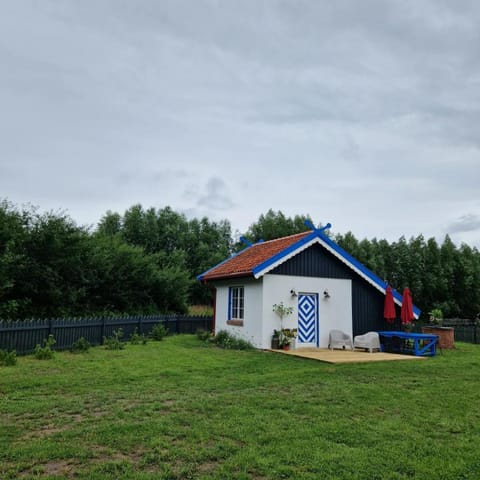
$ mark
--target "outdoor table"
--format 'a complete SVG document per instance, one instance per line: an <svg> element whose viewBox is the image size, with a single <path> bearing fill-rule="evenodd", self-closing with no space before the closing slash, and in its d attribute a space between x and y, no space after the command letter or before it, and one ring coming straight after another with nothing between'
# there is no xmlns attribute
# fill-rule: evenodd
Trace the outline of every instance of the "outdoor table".
<svg viewBox="0 0 480 480"><path fill-rule="evenodd" d="M438 340L438 336L418 333L411 333L400 331L382 331L379 332L381 347L382 351L410 354L417 356L434 356L436 353L436 347Z"/></svg>

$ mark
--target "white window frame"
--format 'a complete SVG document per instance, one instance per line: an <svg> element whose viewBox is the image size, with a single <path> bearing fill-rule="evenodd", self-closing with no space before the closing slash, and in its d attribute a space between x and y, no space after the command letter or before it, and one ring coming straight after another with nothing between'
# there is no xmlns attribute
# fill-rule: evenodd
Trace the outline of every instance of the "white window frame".
<svg viewBox="0 0 480 480"><path fill-rule="evenodd" d="M245 302L245 290L244 286L238 285L229 287L229 305L228 320L244 320Z"/></svg>

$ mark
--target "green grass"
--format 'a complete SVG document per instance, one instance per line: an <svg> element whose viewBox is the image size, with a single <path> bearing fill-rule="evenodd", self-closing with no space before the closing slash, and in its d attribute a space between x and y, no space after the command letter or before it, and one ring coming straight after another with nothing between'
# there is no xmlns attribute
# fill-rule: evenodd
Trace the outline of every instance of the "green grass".
<svg viewBox="0 0 480 480"><path fill-rule="evenodd" d="M368 364L333 365L266 352L223 350L203 345L193 336L178 336L117 351L94 348L85 354L56 353L54 359L41 361L32 356L19 358L17 367L0 367L0 479L48 479L62 478L89 479L369 479L480 479L480 347L466 344L425 361L383 362Z"/></svg>

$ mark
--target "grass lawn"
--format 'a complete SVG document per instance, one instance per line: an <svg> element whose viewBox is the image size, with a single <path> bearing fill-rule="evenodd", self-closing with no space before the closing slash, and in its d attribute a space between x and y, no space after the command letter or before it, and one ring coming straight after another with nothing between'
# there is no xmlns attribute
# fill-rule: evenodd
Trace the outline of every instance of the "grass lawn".
<svg viewBox="0 0 480 480"><path fill-rule="evenodd" d="M32 356L20 357L16 367L0 367L0 478L151 479L253 479L480 479L480 346L457 344L457 349L424 361L386 362L332 366L319 362L259 351L229 351L203 345L193 336L183 335L143 345L128 345L124 351L109 351L98 347L85 354L56 353L54 360L39 361Z"/></svg>

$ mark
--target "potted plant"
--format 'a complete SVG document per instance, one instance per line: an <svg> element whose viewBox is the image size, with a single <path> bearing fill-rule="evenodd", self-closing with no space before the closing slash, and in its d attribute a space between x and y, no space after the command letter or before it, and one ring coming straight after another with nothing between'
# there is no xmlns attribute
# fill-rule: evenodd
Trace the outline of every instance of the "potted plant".
<svg viewBox="0 0 480 480"><path fill-rule="evenodd" d="M435 308L429 312L429 320L430 324L441 326L443 322L443 314L441 309L437 308Z"/></svg>
<svg viewBox="0 0 480 480"><path fill-rule="evenodd" d="M284 329L281 329L279 333L279 347L284 350L289 350L291 341L290 337L285 333Z"/></svg>
<svg viewBox="0 0 480 480"><path fill-rule="evenodd" d="M292 329L286 328L282 330L282 331L285 336L290 342L290 347L294 349L296 348L296 341L297 333L297 329Z"/></svg>
<svg viewBox="0 0 480 480"><path fill-rule="evenodd" d="M439 308L433 308L429 313L429 325L422 326L422 333L437 335L438 337L438 344L439 348L446 348L444 349L454 348L454 331L453 327L447 327L443 326L443 311Z"/></svg>
<svg viewBox="0 0 480 480"><path fill-rule="evenodd" d="M278 332L278 342L279 348L288 349L291 343L291 339L285 332L283 326L283 318L293 313L293 307L288 307L283 304L283 301L278 304L273 304L273 311L279 316L280 320L280 329ZM273 337L272 340L273 343Z"/></svg>

